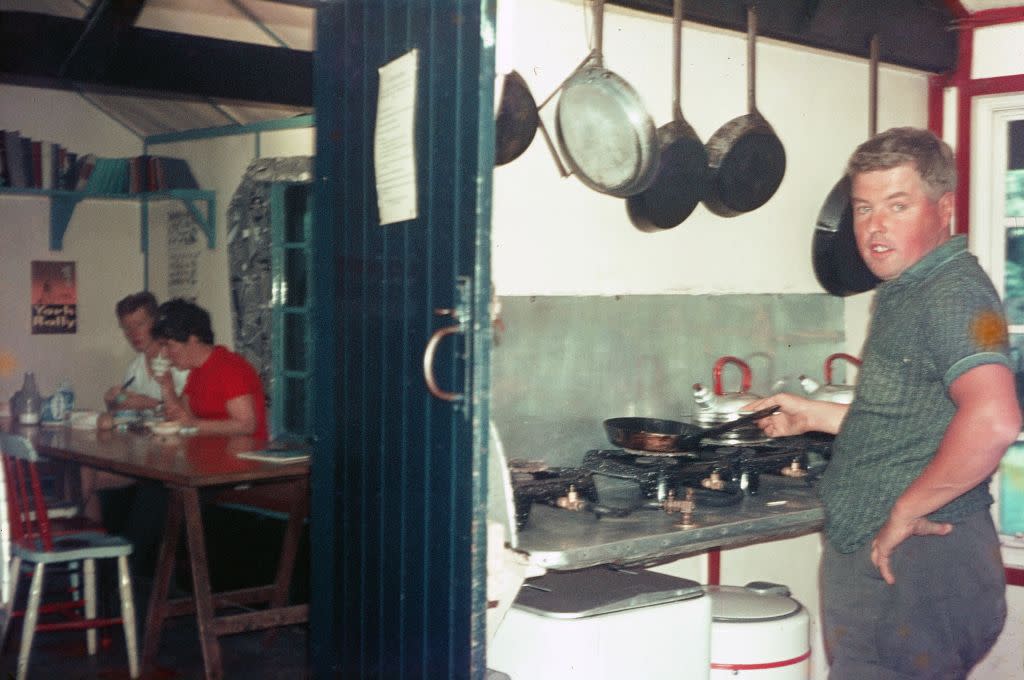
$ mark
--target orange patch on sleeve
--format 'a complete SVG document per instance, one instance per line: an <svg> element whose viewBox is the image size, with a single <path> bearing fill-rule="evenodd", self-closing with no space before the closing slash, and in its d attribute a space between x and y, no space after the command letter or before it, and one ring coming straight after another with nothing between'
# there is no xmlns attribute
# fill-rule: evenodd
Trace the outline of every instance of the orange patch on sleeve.
<svg viewBox="0 0 1024 680"><path fill-rule="evenodd" d="M1002 314L994 311L985 311L978 314L972 321L970 330L972 338L977 342L980 347L987 350L995 350L1003 346L1007 340L1007 329L1005 320Z"/></svg>

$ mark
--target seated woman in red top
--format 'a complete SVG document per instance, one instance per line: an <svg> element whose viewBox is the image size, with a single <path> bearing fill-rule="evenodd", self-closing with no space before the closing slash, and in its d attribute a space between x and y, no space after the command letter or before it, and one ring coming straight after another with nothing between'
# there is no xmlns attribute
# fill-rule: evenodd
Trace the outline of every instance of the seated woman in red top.
<svg viewBox="0 0 1024 680"><path fill-rule="evenodd" d="M173 385L165 376L163 394L166 418L197 429L199 434L247 435L262 439L267 439L266 408L264 391L258 374L245 358L220 345L214 345L214 337L208 312L195 304L179 298L160 304L151 333L166 350L166 355L176 368L191 370L180 398L174 394Z"/></svg>

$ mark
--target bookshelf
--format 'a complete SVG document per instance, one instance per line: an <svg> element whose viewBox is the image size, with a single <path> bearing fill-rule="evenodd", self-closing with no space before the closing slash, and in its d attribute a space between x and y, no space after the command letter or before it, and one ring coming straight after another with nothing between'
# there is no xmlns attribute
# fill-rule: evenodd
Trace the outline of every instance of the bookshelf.
<svg viewBox="0 0 1024 680"><path fill-rule="evenodd" d="M215 192L209 190L191 189L175 189L138 193L101 193L46 189L7 187L0 187L0 196L9 195L45 198L50 201L50 251L62 251L64 236L71 218L78 204L83 201L103 200L110 201L131 201L140 202L145 212L150 202L160 200L176 200L182 202L202 228L207 238L208 248L213 249L216 244ZM147 220L143 219L142 248L144 252L148 250ZM197 202L205 202L206 206L205 212L196 206Z"/></svg>

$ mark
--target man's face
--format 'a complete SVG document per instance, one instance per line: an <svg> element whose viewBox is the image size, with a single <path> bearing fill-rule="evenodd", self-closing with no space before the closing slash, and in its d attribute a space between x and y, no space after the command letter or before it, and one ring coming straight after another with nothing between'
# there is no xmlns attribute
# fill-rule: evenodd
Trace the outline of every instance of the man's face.
<svg viewBox="0 0 1024 680"><path fill-rule="evenodd" d="M882 280L894 279L948 239L954 201L952 193L946 193L936 201L928 197L927 188L914 165L908 163L894 168L861 173L852 178L852 203L855 235L859 251L869 270Z"/></svg>
<svg viewBox="0 0 1024 680"><path fill-rule="evenodd" d="M119 317L119 324L126 338L136 352L144 352L152 342L151 330L154 320L144 307Z"/></svg>

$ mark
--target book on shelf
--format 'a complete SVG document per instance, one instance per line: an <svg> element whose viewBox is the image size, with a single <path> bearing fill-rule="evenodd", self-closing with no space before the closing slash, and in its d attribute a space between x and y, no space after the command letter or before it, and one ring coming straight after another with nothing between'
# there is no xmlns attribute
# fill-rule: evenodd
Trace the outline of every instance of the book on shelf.
<svg viewBox="0 0 1024 680"><path fill-rule="evenodd" d="M31 158L31 186L34 188L43 188L43 163L42 159L43 153L43 145L42 141L36 140L30 140Z"/></svg>
<svg viewBox="0 0 1024 680"><path fill-rule="evenodd" d="M75 191L84 191L88 185L89 179L95 168L97 157L93 154L85 154L79 158L74 175L75 179L74 184L70 188Z"/></svg>
<svg viewBox="0 0 1024 680"><path fill-rule="evenodd" d="M21 158L23 169L22 169L24 180L24 188L30 188L34 187L33 157L32 142L32 138L20 137L21 151Z"/></svg>
<svg viewBox="0 0 1024 680"><path fill-rule="evenodd" d="M8 185L15 188L28 188L28 177L25 172L24 149L19 131L4 130L4 144L8 176Z"/></svg>
<svg viewBox="0 0 1024 680"><path fill-rule="evenodd" d="M148 168L152 190L158 191L176 189L198 189L199 187L187 161L180 158L157 156L151 156L148 160Z"/></svg>
<svg viewBox="0 0 1024 680"><path fill-rule="evenodd" d="M8 166L7 161L5 148L6 130L0 130L0 186L10 186Z"/></svg>

